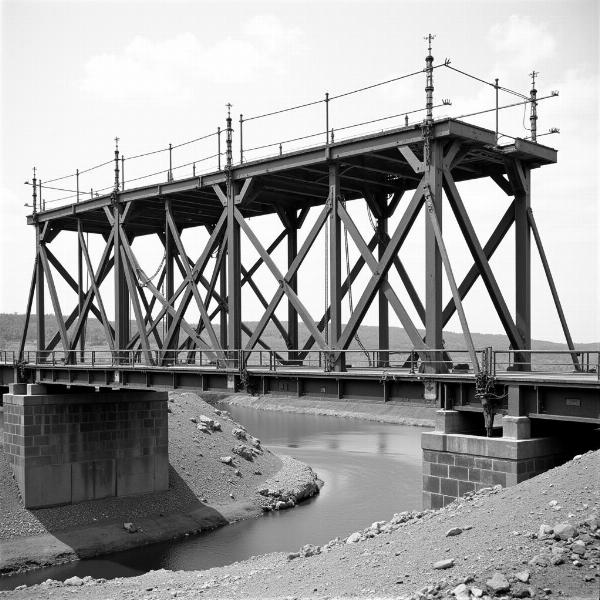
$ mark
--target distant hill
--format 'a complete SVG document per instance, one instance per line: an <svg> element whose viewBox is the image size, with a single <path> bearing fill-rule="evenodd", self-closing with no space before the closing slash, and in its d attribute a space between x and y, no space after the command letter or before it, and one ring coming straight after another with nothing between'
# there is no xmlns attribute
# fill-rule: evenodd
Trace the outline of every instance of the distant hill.
<svg viewBox="0 0 600 600"><path fill-rule="evenodd" d="M25 321L25 315L0 313L0 350L12 350L18 348ZM496 350L505 350L509 348L509 342L505 335L495 334L472 333L475 348L483 348L491 346ZM86 336L88 348L106 347L103 326L96 318L89 318ZM362 326L359 330L359 338L366 349L378 349L378 328L374 326ZM412 345L403 328L393 327L390 331L390 347L397 349L410 349ZM285 345L274 325L269 323L262 338L265 343L274 349L284 349ZM451 349L466 349L462 333L446 331L444 335L445 347ZM539 350L567 350L567 344L533 339L531 348ZM36 339L36 315L31 316L25 347L34 348ZM56 318L52 315L46 315L45 320L46 339L49 340L57 330ZM600 351L600 343L575 344L578 350ZM301 321L299 328L300 347L310 335ZM254 329L258 322L245 322L250 329ZM131 332L137 331L136 323L132 321ZM359 349L357 342L353 341L351 348ZM202 338L208 339L205 333ZM220 328L216 325L217 333ZM248 340L244 335L243 340Z"/></svg>

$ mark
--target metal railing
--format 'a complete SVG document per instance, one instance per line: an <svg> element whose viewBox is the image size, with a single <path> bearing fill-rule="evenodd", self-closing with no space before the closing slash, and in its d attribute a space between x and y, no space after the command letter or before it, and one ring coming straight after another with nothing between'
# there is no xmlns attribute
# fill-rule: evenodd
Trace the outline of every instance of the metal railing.
<svg viewBox="0 0 600 600"><path fill-rule="evenodd" d="M436 370L438 365L443 365L440 370L457 373L475 372L468 350L458 349L429 349L425 352L412 349L349 349L340 351L334 350L295 350L281 349L279 350L258 350L242 351L244 368L268 369L270 371L299 369L321 369L325 371L335 370L336 363L341 364L345 370L371 369L402 370L412 373ZM479 365L484 363L486 350L477 350ZM341 359L335 357L339 353Z"/></svg>
<svg viewBox="0 0 600 600"><path fill-rule="evenodd" d="M261 349L215 350L210 348L165 350L153 349L146 352L139 349L95 350L57 350L47 351L25 350L21 358L16 350L0 350L0 364L13 365L84 366L94 368L144 368L149 367L198 368L240 373L248 369L271 372L288 372L314 370L325 372L341 370L349 371L392 371L410 374L425 373L475 374L482 368L492 375L515 373L530 373L561 376L595 375L600 382L600 350L496 350L490 347L475 351L477 365L473 364L468 350L447 348L420 350L403 348L334 350L330 349Z"/></svg>
<svg viewBox="0 0 600 600"><path fill-rule="evenodd" d="M493 350L492 374L499 372L529 372L548 375L591 374L595 373L600 381L600 351L590 350Z"/></svg>
<svg viewBox="0 0 600 600"><path fill-rule="evenodd" d="M12 350L0 350L0 363L5 364L15 364L17 357L17 353Z"/></svg>

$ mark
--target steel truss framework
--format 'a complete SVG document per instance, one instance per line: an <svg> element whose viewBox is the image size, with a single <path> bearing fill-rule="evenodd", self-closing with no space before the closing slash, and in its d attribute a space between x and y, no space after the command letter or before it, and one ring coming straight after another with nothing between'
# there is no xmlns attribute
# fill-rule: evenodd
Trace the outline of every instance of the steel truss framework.
<svg viewBox="0 0 600 600"><path fill-rule="evenodd" d="M478 365L462 300L481 276L513 350L528 350L531 344L530 235L534 236L570 350L573 346L531 208L530 169L556 162L556 151L521 139L500 149L491 131L446 118L428 127L412 126L296 152L261 161L231 166L214 174L124 191L69 206L41 212L28 217L36 232L36 255L27 307L27 321L20 348L23 357L27 328L35 299L38 360L43 361L48 352L62 346L67 363L85 362L86 321L92 314L102 323L108 347L117 358L127 350L138 350L141 364L167 365L186 351L191 362L196 349L206 351L218 368L241 369L254 347L269 348L262 337L271 322L282 336L288 352L276 354L281 361L303 361L314 346L327 353L326 370L345 371L345 354L376 297L379 309L379 350L377 367L386 368L389 360L389 308L396 315L429 372L444 371L442 331L457 312L475 371ZM481 244L457 186L463 180L490 177L512 200L487 241ZM298 294L298 271L324 227L329 229L328 306L318 321L308 310ZM425 249L425 299L421 298L398 254L421 210L426 212ZM442 204L444 192L472 256L474 263L460 284L456 282L442 233ZM513 317L489 261L514 223L516 296ZM156 274L157 284L143 273L132 247L135 237L156 234L164 248L164 260ZM61 231L77 232L78 277L73 277L50 249L50 244ZM376 232L365 240L346 208L346 201L363 199L376 219ZM269 245L260 240L248 222L248 217L277 213L284 228ZM247 284L265 309L254 330L242 321L242 288ZM181 238L184 229L205 226L210 235L197 261L190 258ZM342 302L365 266L370 276L346 324L342 322ZM387 277L392 270L396 271L426 332L423 338ZM62 311L51 265L77 295L78 302L67 315ZM344 278L342 266L343 226L361 255ZM253 276L264 264L280 286L271 298L266 297ZM115 321L109 320L100 288L110 275L114 280ZM97 266L93 267L85 233L101 234L106 242ZM46 341L44 319L46 286L59 329ZM251 266L242 264L240 236L245 235L260 257ZM286 240L288 262L283 270L271 255ZM319 214L299 245L299 233L314 206ZM445 271L453 296L445 307L442 303L442 279ZM186 321L186 312L192 301L200 316L198 324ZM282 301L287 301L287 323L282 323L274 313ZM301 320L311 335L300 348L298 329ZM390 216L403 211L394 231L388 231ZM518 359L522 369L528 369L528 353ZM134 334L130 331L130 305L137 328ZM183 282L175 287L175 271L179 271ZM86 271L91 285L83 289Z"/></svg>

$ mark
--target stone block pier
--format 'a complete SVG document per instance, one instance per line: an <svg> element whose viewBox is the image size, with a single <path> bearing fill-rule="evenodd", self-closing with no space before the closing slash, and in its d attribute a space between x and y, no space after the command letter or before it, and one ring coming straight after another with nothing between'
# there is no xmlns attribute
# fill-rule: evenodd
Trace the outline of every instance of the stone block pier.
<svg viewBox="0 0 600 600"><path fill-rule="evenodd" d="M167 393L154 391L125 391L112 390L92 391L88 388L69 388L30 384L10 384L8 394L3 395L4 411L4 425L3 444L26 508L38 508L115 496L126 496L168 489L168 426Z"/></svg>
<svg viewBox="0 0 600 600"><path fill-rule="evenodd" d="M586 424L537 420L523 415L524 407L521 389L516 386L508 388L508 414L502 416L501 437L486 437L482 432L484 423L482 413L457 410L437 410L435 431L423 433L421 442L423 453L423 507L435 509L443 507L467 493L499 484L504 487L515 485L564 462L579 452L597 447L598 440L592 428Z"/></svg>

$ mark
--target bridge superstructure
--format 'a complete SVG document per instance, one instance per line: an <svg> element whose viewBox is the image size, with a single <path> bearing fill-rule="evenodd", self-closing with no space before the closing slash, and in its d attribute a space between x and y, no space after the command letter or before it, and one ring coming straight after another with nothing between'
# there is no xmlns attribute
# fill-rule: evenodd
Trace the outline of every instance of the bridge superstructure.
<svg viewBox="0 0 600 600"><path fill-rule="evenodd" d="M472 415L493 409L515 419L561 420L590 425L600 425L598 353L578 351L573 345L532 211L531 170L556 163L557 151L537 142L532 119L532 140L516 138L500 146L497 122L495 131L453 118L433 119L433 56L426 59L426 118L420 122L336 141L327 124L323 143L257 160L241 159L234 165L232 118L228 113L224 165L216 170L175 180L170 168L164 181L125 190L118 149L114 161L115 182L109 192L73 203L34 211L27 220L35 229L36 255L27 307L27 321L19 350L3 354L2 383L46 385L46 393L62 389L133 390L185 389L272 392L321 397L383 400L432 399L444 410L443 433L474 431ZM537 245L569 347L541 373L530 358L541 355L531 349L531 236ZM509 351L475 348L462 301L480 277L511 346ZM507 196L507 208L487 241L481 242L465 204L460 184L477 179L488 179ZM302 300L297 276L319 237L325 235L325 312L317 319ZM398 254L421 211L425 214L425 293L423 299ZM461 283L456 281L443 236L444 194L474 261ZM505 298L490 261L511 227L514 231L514 306ZM154 277L144 274L133 240L148 236L156 241L164 258ZM77 275L72 275L51 250L51 244L62 232L76 232ZM363 347L357 335L369 308L378 304L378 348ZM251 328L242 317L244 285L251 289L265 310ZM458 350L444 347L443 330L455 313L459 316L465 346ZM86 349L86 323L91 314L101 322L107 343L102 349ZM364 203L373 222L373 235L365 239L348 211L352 203ZM277 214L282 229L273 239L263 240L249 219ZM390 308L406 332L411 347L401 349L390 347ZM195 260L185 248L184 231L205 228L207 239ZM76 294L77 302L70 312L63 312L54 276L59 275ZM342 321L342 304L363 270L368 274L346 322ZM269 298L253 276L265 266L278 286ZM48 294L59 329L49 340L44 332ZM110 279L114 296L114 319L109 319L101 286ZM26 349L26 335L31 313L36 312L37 348ZM389 280L393 270L398 276L412 305L410 312ZM245 266L241 250L244 237L259 257L253 264ZM268 326L276 329L283 343L276 349L263 339ZM344 271L343 256L348 260L348 237L359 252L358 260ZM92 261L89 235L104 241L100 257ZM453 295L445 306L441 295L445 276ZM287 321L280 320L275 313L281 302L287 303ZM285 262L275 259L275 250L286 242ZM463 415L463 425L449 424L449 413ZM536 89L523 101L532 105L535 119ZM191 306L200 315L196 323L186 317ZM299 323L310 333L301 345ZM409 314L418 314L425 335ZM518 436L531 436L520 424ZM481 390L491 382L488 397Z"/></svg>

